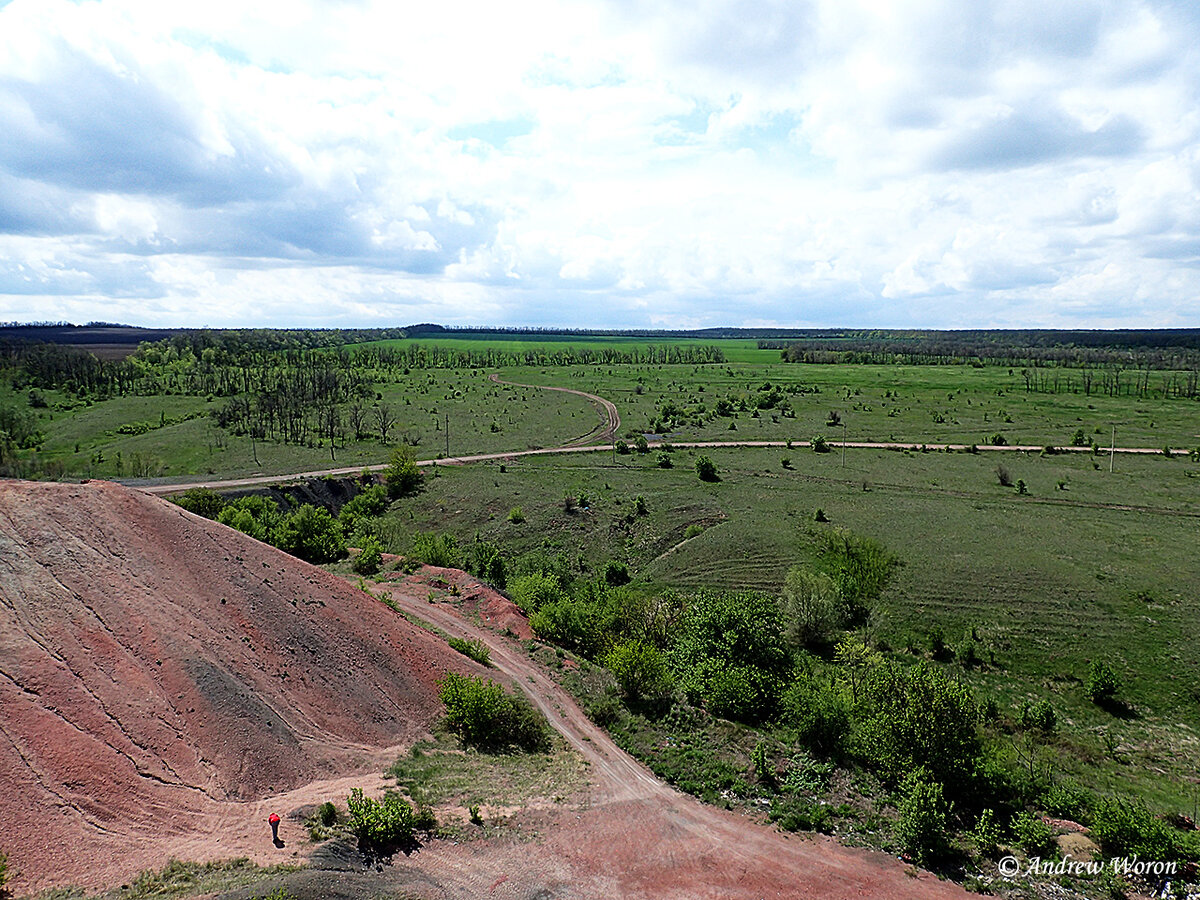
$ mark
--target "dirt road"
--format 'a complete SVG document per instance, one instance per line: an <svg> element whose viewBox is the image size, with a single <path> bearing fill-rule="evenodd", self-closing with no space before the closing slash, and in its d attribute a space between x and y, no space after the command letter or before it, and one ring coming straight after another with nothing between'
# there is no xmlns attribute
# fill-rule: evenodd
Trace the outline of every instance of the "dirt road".
<svg viewBox="0 0 1200 900"><path fill-rule="evenodd" d="M827 837L787 835L695 800L668 787L616 746L607 734L586 717L568 693L526 655L519 644L464 619L450 603L430 603L395 589L391 594L404 610L449 634L486 643L497 671L518 686L587 762L593 791L587 807L569 811L534 843L496 845L474 842L450 848L439 846L406 862L455 897L449 883L465 878L494 896L689 898L850 898L960 898L968 895L960 887L916 870L885 854L845 847Z"/></svg>
<svg viewBox="0 0 1200 900"><path fill-rule="evenodd" d="M488 378L495 383L510 386L569 393L586 398L601 413L602 423L585 434L559 445L564 448L579 447L592 442L614 441L621 424L620 416L614 404L610 401L597 395L577 390L560 387L524 384L502 380L497 373L492 373Z"/></svg>

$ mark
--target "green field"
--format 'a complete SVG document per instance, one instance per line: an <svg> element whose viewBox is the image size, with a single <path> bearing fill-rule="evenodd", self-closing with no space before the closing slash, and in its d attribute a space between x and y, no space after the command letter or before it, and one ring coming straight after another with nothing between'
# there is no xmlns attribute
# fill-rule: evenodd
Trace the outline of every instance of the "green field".
<svg viewBox="0 0 1200 900"><path fill-rule="evenodd" d="M857 451L842 466L837 453L791 452L791 469L781 467L781 449L711 451L722 481L705 485L694 475L694 452L676 451L671 469L658 468L656 454L612 458L608 454L514 460L505 464L439 467L419 497L399 502L386 530L399 551L414 530L448 530L465 543L478 536L517 552L544 547L565 552L580 571L596 573L609 558L626 562L647 590L710 588L779 590L788 567L813 560L818 530L840 526L876 538L902 561L871 625L873 637L903 656L928 647L931 630L939 629L952 647L974 628L986 666L957 673L1009 710L1025 699L1049 698L1065 721L1056 758L1059 770L1096 789L1141 795L1156 804L1192 807L1200 725L1200 648L1193 639L1200 575L1194 563L1200 504L1200 466L1163 457L1121 458L1115 472L1094 469L1090 456L1010 455L1005 463L1030 486L1026 496L998 484L995 456L937 452ZM1081 686L1092 659L1108 659L1124 678L1137 718L1118 719L1087 701ZM562 496L586 494L590 508L566 513ZM649 515L632 517L634 497L646 498ZM521 506L526 518L520 525L506 520L511 507ZM831 522L818 526L812 516L820 506ZM689 524L704 527L700 535L685 539Z"/></svg>

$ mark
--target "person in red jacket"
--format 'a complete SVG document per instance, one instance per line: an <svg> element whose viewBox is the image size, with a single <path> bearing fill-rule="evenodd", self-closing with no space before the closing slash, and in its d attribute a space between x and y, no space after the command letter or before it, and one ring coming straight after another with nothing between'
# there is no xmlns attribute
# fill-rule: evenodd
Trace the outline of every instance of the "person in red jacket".
<svg viewBox="0 0 1200 900"><path fill-rule="evenodd" d="M278 847L283 845L283 842L279 839L278 830L281 819L279 815L273 812L269 816L268 821L272 829L273 843Z"/></svg>

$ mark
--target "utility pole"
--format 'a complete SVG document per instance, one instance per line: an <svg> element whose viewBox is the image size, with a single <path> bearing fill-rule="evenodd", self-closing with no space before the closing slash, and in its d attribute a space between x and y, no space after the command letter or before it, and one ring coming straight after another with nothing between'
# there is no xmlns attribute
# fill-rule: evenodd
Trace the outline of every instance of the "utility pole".
<svg viewBox="0 0 1200 900"><path fill-rule="evenodd" d="M1113 473L1113 468L1115 453L1115 423L1112 427L1112 439L1110 447L1110 473Z"/></svg>
<svg viewBox="0 0 1200 900"><path fill-rule="evenodd" d="M845 468L845 455L847 435L847 427L845 421L842 422L843 434L841 461L841 467Z"/></svg>
<svg viewBox="0 0 1200 900"><path fill-rule="evenodd" d="M445 416L445 456L448 458L450 454L449 433L449 418L448 413Z"/></svg>

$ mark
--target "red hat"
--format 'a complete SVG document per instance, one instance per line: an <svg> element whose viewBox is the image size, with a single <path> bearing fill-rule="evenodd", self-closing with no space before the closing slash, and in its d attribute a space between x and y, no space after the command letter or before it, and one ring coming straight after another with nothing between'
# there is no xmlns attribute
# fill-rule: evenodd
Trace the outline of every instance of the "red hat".
<svg viewBox="0 0 1200 900"><path fill-rule="evenodd" d="M271 813L268 819L270 824L276 824L280 821L280 817L275 813Z"/></svg>

